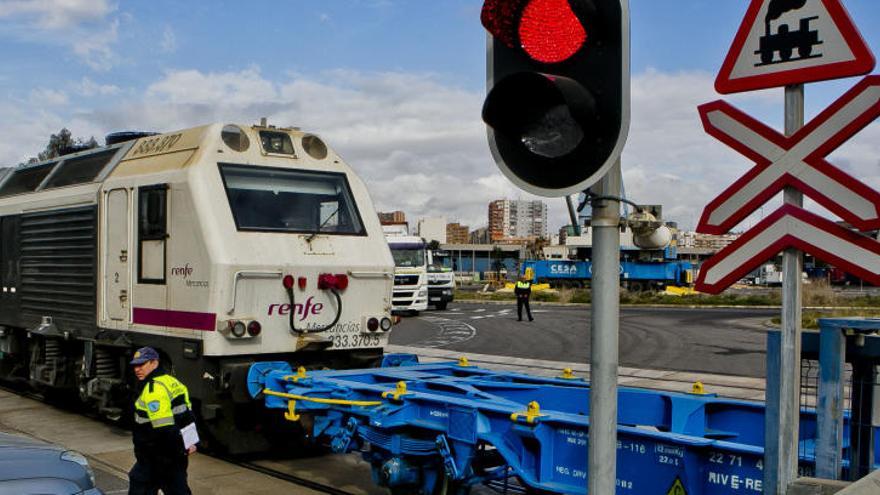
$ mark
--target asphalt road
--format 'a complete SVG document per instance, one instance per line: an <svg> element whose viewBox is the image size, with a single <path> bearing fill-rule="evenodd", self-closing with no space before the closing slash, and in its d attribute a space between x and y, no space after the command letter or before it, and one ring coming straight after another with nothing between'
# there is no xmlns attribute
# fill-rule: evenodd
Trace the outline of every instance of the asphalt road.
<svg viewBox="0 0 880 495"><path fill-rule="evenodd" d="M703 372L744 376L763 377L765 372L765 358L767 322L780 311L775 309L669 308L621 308L620 335L620 365L638 368ZM426 311L415 317L404 317L392 332L391 344L449 349L456 351L558 361L588 362L590 350L590 308L584 307L533 305L534 322L516 322L515 302L508 305L469 303L452 303L446 311Z"/></svg>

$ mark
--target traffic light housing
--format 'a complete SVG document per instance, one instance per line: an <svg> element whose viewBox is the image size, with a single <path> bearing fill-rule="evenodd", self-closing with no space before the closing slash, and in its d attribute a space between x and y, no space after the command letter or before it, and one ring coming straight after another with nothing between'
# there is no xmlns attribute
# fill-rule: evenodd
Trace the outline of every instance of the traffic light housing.
<svg viewBox="0 0 880 495"><path fill-rule="evenodd" d="M562 196L584 190L601 178L621 154L629 126L629 89L630 81L628 0L486 0L481 11L481 21L489 33L487 69L488 92L481 115L487 125L490 148L501 171L520 188L541 196Z"/></svg>

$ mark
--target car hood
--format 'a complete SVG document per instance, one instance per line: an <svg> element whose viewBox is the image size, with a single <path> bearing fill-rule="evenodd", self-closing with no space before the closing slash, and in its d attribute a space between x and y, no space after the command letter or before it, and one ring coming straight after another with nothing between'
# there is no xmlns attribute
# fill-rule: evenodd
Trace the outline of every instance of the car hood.
<svg viewBox="0 0 880 495"><path fill-rule="evenodd" d="M60 455L67 450L62 447L38 440L20 436L0 433L0 492L9 493L11 480L43 480L47 482L72 484L79 487L69 493L77 493L92 486L86 468L74 462L62 460ZM60 493L68 493L64 489Z"/></svg>
<svg viewBox="0 0 880 495"><path fill-rule="evenodd" d="M0 459L7 455L11 455L13 451L19 452L23 449L28 450L44 450L55 451L60 453L65 451L61 447L36 439L22 436L4 433L0 433ZM15 454L17 458L19 454Z"/></svg>

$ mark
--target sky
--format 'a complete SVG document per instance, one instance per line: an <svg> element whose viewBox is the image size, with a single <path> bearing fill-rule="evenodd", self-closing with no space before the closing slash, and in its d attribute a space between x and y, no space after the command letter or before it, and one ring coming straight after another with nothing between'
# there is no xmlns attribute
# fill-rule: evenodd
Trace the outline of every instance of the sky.
<svg viewBox="0 0 880 495"><path fill-rule="evenodd" d="M0 116L0 165L14 165L40 152L51 134L66 126L75 136L99 138L119 130L171 131L211 122L255 123L266 116L272 124L297 126L322 136L366 182L379 211L404 210L412 225L421 217L442 216L476 228L487 224L487 202L499 198L534 199L502 177L489 152L480 113L485 95L485 32L479 21L480 0L273 0L179 2L170 0L0 0ZM622 161L626 197L641 204L663 204L664 219L693 229L705 205L754 164L703 132L696 106L721 98L714 90L714 79L748 6L748 0L631 0L632 36L632 122ZM880 124L872 124L830 156L830 161L875 189L880 189ZM749 114L780 130L783 122L783 89L773 89L723 97ZM880 48L880 3L875 0L842 0L872 51ZM806 86L806 113L809 120L856 82L853 78ZM563 199L549 198L551 232L568 222ZM744 230L782 201L778 197L736 228ZM808 201L807 208L834 217Z"/></svg>

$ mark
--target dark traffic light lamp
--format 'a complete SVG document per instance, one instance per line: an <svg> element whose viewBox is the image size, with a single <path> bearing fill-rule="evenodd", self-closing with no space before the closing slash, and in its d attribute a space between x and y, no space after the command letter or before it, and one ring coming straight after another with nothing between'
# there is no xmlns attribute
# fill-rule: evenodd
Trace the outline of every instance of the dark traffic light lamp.
<svg viewBox="0 0 880 495"><path fill-rule="evenodd" d="M489 91L483 109L483 118L489 128L490 147L501 171L521 188L539 195L560 196L583 190L601 178L621 153L629 124L629 34L627 0L486 0L480 18L490 34L488 69Z"/></svg>

